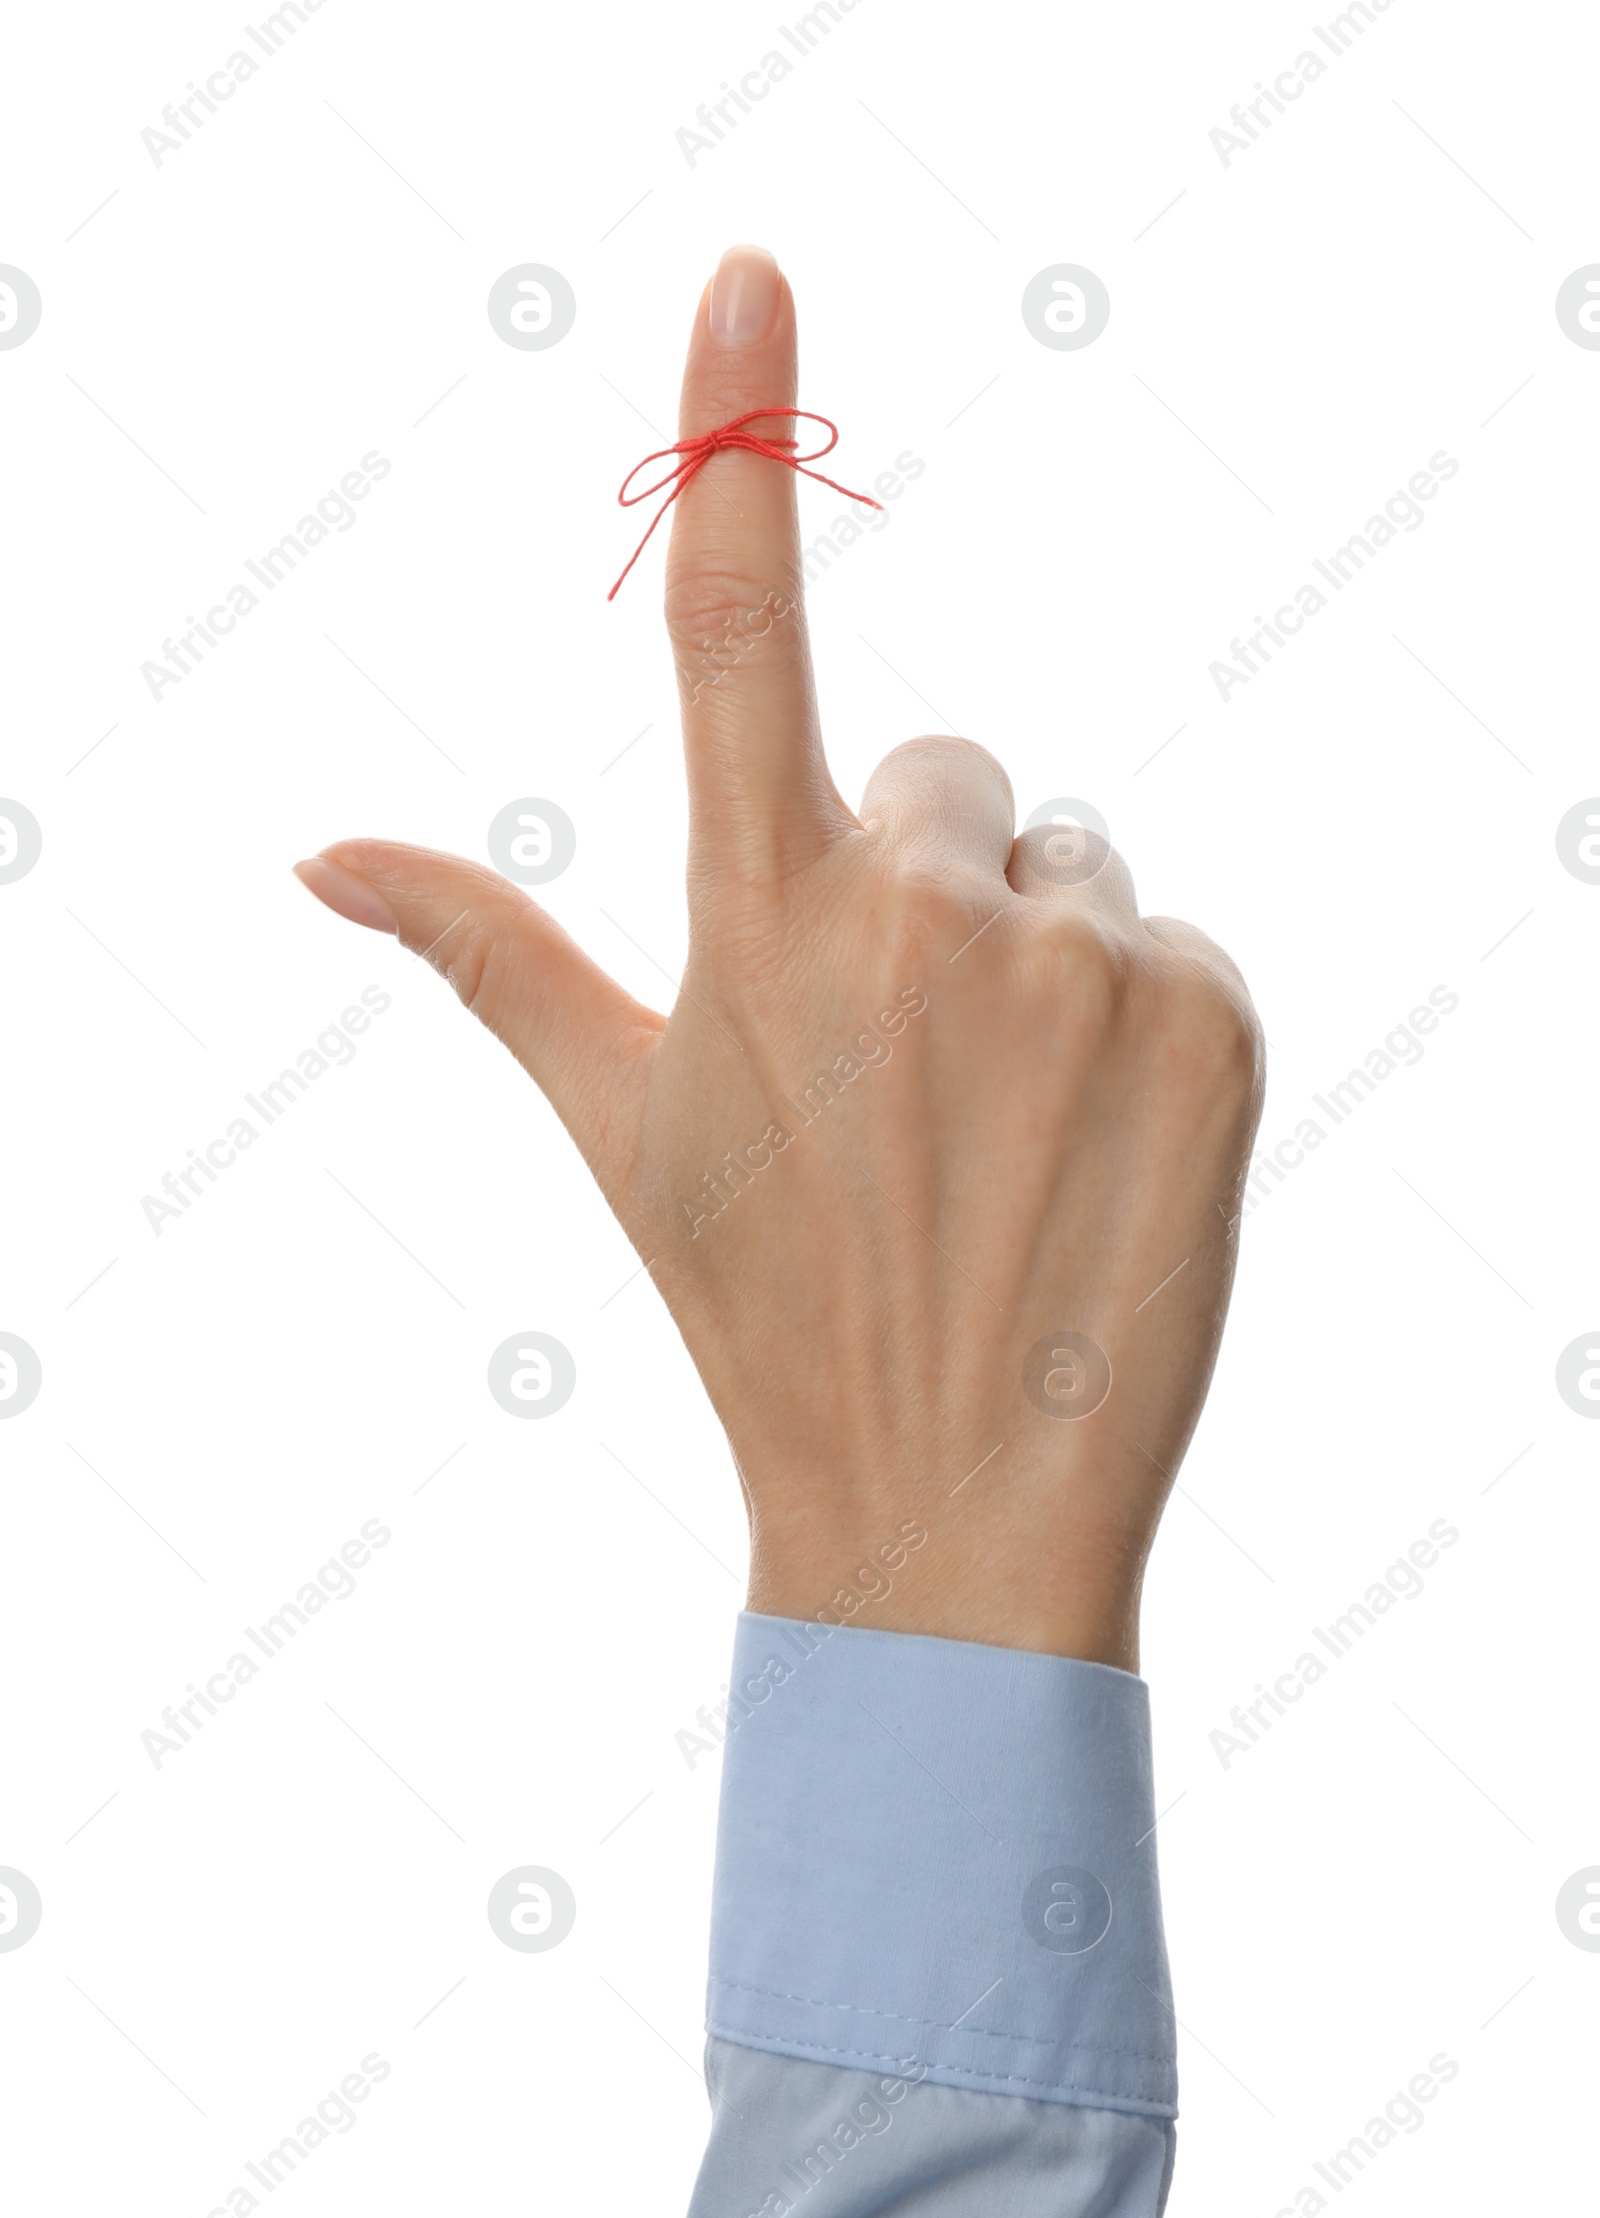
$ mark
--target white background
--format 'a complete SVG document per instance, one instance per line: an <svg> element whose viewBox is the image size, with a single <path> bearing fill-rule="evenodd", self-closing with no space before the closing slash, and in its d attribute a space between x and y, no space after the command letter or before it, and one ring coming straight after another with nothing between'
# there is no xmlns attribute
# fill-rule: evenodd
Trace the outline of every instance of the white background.
<svg viewBox="0 0 1600 2218"><path fill-rule="evenodd" d="M1185 2106L1172 2217L1270 2218L1439 2051L1460 2075L1346 2193L1368 2213L1573 2207L1600 1966L1556 1928L1557 1886L1599 1858L1592 1627L1597 1429L1557 1396L1557 1355L1600 1321L1591 1151L1597 889L1561 868L1554 826L1599 785L1593 682L1596 355L1557 327L1556 286L1600 253L1593 171L1594 26L1576 10L1397 4L1226 169L1207 134L1314 41L1295 8L983 11L867 0L692 168L673 133L779 41L758 8L428 9L333 0L158 169L139 134L244 41L229 7L33 9L10 24L0 249L43 293L38 333L0 358L7 653L1 788L42 822L43 860L0 894L7 1077L1 1324L39 1351L44 1391L0 1436L5 1752L0 1858L38 1884L45 1922L0 1968L0 2058L16 2209L206 2214L367 2053L393 2072L282 2192L299 2213L681 2209L705 2131L698 2062L717 1759L687 1769L673 1736L720 1694L742 1568L742 1512L725 1448L664 1314L549 1110L424 965L316 908L288 866L336 836L381 832L479 854L497 809L538 794L574 818L579 851L547 904L632 990L659 1004L682 957L684 804L655 545L613 606L603 595L637 535L614 487L673 420L684 336L703 282L731 239L771 245L801 305L804 402L841 420L840 477L864 484L909 448L927 470L811 597L829 752L849 796L889 745L930 728L979 736L1009 763L1022 812L1064 793L1100 808L1150 910L1193 917L1240 960L1274 1046L1263 1142L1278 1142L1437 985L1460 1007L1251 1217L1220 1376L1157 1549L1145 1618ZM373 448L392 473L195 674L153 702L139 669ZM140 1203L370 984L393 1006L305 1099L158 1238ZM1442 448L1460 473L1262 675L1221 702L1207 669ZM1441 1517L1461 1539L1288 1718L1224 1771L1207 1737ZM154 1770L139 1738L372 1517L392 1542L192 1744ZM518 1424L485 1391L489 1351L534 1328L573 1350L578 1391L548 1423ZM513 1955L483 1915L490 1884L528 1862L566 1875L579 1919L555 1952ZM565 273L579 313L559 347L514 352L488 326L490 283L528 260ZM1047 351L1022 325L1023 285L1064 260L1104 278L1110 328L1085 352ZM808 537L839 506L804 488Z"/></svg>

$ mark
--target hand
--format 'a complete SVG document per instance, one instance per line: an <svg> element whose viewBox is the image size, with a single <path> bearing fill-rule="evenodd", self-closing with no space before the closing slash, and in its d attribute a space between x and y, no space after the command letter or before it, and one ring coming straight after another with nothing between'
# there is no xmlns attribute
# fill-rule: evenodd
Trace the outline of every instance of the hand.
<svg viewBox="0 0 1600 2218"><path fill-rule="evenodd" d="M345 840L298 869L327 905L423 951L549 1096L669 1306L733 1445L752 1523L750 1608L1061 1653L1136 1669L1138 1593L1154 1528L1208 1388L1233 1275L1239 1195L1261 1100L1260 1034L1243 982L1227 957L1192 926L1139 917L1129 870L1094 834L1035 830L1015 839L1011 785L995 757L962 738L915 738L885 757L854 815L833 786L821 746L803 610L794 472L733 450L716 454L674 508L665 607L680 686L691 809L690 952L681 995L667 1019L631 999L510 883L465 860L376 840ZM679 417L685 438L763 404L797 401L793 298L769 255L742 247L726 255L695 316Z"/></svg>

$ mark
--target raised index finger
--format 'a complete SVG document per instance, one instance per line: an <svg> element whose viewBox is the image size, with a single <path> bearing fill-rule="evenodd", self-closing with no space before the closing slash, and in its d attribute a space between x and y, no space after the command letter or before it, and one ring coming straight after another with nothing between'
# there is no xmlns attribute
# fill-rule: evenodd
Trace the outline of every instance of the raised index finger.
<svg viewBox="0 0 1600 2218"><path fill-rule="evenodd" d="M735 447L714 451L674 503L664 605L680 681L694 844L703 851L727 853L745 868L783 873L808 860L855 822L831 782L822 751L804 612L796 492L805 482L780 461ZM797 350L793 296L773 257L760 247L739 246L727 251L696 313L682 389L679 438L694 439L754 409L792 407L797 399ZM775 442L799 436L798 453L815 452L814 425L780 414L751 420L747 432Z"/></svg>

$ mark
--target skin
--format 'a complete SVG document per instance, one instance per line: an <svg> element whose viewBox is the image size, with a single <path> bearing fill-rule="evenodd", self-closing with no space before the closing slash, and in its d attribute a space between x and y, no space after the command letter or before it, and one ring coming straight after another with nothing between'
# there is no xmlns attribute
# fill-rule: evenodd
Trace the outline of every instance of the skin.
<svg viewBox="0 0 1600 2218"><path fill-rule="evenodd" d="M1011 784L996 757L964 738L914 738L885 757L854 814L834 788L822 749L803 610L795 473L763 457L722 450L674 506L664 607L680 688L691 811L688 968L669 1017L636 1003L515 886L470 861L374 839L343 840L297 869L319 899L428 957L544 1089L666 1300L731 1442L751 1522L750 1609L1059 1653L1137 1670L1139 1590L1157 1522L1208 1390L1234 1273L1240 1193L1262 1098L1262 1037L1242 979L1224 953L1191 925L1139 915L1127 866L1092 835L1015 830ZM693 322L679 433L693 437L756 405L797 400L794 302L770 255L740 247L725 256ZM826 1070L839 1091L805 1123L801 1092ZM908 1523L927 1534L908 1554L897 1537Z"/></svg>

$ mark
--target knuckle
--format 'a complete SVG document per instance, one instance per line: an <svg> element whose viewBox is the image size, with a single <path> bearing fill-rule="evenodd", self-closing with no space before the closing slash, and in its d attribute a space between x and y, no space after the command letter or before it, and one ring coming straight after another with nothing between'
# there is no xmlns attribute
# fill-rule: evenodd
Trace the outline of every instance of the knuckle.
<svg viewBox="0 0 1600 2218"><path fill-rule="evenodd" d="M1252 1094L1262 1072L1262 1045L1259 1026L1250 1005L1223 980L1191 965L1169 977L1164 987L1159 1029L1165 1060L1178 1075L1195 1086L1232 1097Z"/></svg>
<svg viewBox="0 0 1600 2218"><path fill-rule="evenodd" d="M1006 807L1014 807L1010 778L998 758L974 740L946 734L926 734L902 742L886 754L870 774L863 803L869 810L883 804L899 815L909 808L933 806L940 795L970 794L991 787L1004 797Z"/></svg>
<svg viewBox="0 0 1600 2218"><path fill-rule="evenodd" d="M665 591L664 610L669 637L681 664L699 677L764 641L798 611L798 597L790 590L731 571L711 570L673 579Z"/></svg>
<svg viewBox="0 0 1600 2218"><path fill-rule="evenodd" d="M946 960L999 905L991 888L977 883L927 849L901 850L894 858L880 898L881 919L891 946L903 960L938 955Z"/></svg>
<svg viewBox="0 0 1600 2218"><path fill-rule="evenodd" d="M903 741L887 753L878 766L875 776L895 765L908 764L916 766L953 763L963 767L981 765L1009 784L1007 774L998 759L978 742L952 734L922 734Z"/></svg>
<svg viewBox="0 0 1600 2218"><path fill-rule="evenodd" d="M1035 985L1055 1004L1065 1009L1074 1021L1096 1032L1109 1030L1125 1010L1132 985L1132 960L1125 946L1090 908L1063 907L1046 912L1039 930L1029 937Z"/></svg>
<svg viewBox="0 0 1600 2218"><path fill-rule="evenodd" d="M1016 864L1024 880L1036 885L1075 887L1098 882L1096 892L1131 901L1132 881L1127 865L1102 834L1090 827L1059 825L1026 827L1016 841Z"/></svg>
<svg viewBox="0 0 1600 2218"><path fill-rule="evenodd" d="M490 1023L494 1009L501 1004L500 977L504 963L504 947L487 923L468 916L442 943L430 958L467 1009L485 1023Z"/></svg>

